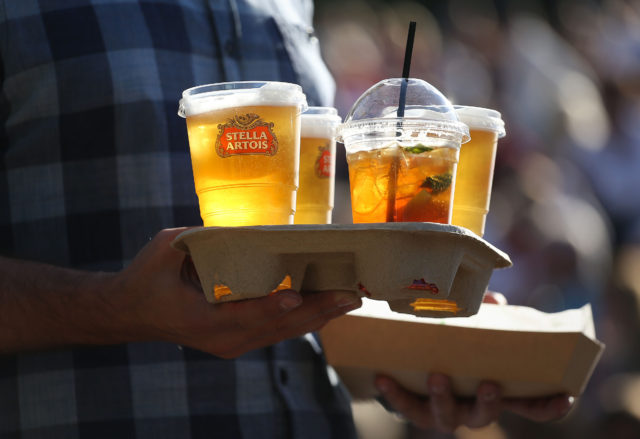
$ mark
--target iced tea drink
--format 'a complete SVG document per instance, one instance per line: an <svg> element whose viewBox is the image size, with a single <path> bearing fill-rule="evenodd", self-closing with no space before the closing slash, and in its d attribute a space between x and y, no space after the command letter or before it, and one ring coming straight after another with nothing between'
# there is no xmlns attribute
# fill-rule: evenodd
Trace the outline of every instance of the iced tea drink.
<svg viewBox="0 0 640 439"><path fill-rule="evenodd" d="M477 107L461 106L454 106L461 121L468 125L470 130L471 140L461 147L453 205L452 224L464 227L480 236L484 235L486 219L489 209L497 145L498 139L505 135L504 125L500 113L494 110Z"/></svg>
<svg viewBox="0 0 640 439"><path fill-rule="evenodd" d="M347 156L350 183L353 223L409 222L426 222L449 223L451 218L451 209L458 157L458 149L454 147L431 147L420 144L409 146L394 142L382 148L355 152Z"/></svg>
<svg viewBox="0 0 640 439"><path fill-rule="evenodd" d="M306 107L306 99L299 85L273 82L240 82L205 85L186 90L180 103L180 113L186 119L196 192L199 198L200 212L205 226L236 226L292 224L295 207L298 182L300 140L300 114Z"/></svg>
<svg viewBox="0 0 640 439"><path fill-rule="evenodd" d="M330 224L332 211L334 203L335 171L335 131L337 126L341 121L335 108L329 107L311 107L301 115L300 165L299 183L294 221L295 224Z"/></svg>
<svg viewBox="0 0 640 439"><path fill-rule="evenodd" d="M390 78L377 83L360 96L338 129L337 140L342 142L346 149L349 173L353 223L409 222L450 223L451 211L460 144L468 140L468 127L461 123L452 105L437 89L427 82L416 78Z"/></svg>

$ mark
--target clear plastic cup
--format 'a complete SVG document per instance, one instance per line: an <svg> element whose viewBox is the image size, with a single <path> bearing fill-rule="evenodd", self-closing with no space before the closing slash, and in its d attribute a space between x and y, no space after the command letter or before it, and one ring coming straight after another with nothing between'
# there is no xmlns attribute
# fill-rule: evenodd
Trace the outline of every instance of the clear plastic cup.
<svg viewBox="0 0 640 439"><path fill-rule="evenodd" d="M345 144L349 170L353 223L420 222L450 223L458 157L461 144L469 139L467 126L459 121L456 113L449 101L432 85L420 79L391 78L381 81L365 92L356 102L338 130L338 140ZM398 113L401 91L406 86L404 115Z"/></svg>
<svg viewBox="0 0 640 439"><path fill-rule="evenodd" d="M336 109L332 107L310 107L301 116L300 164L299 183L294 221L295 224L330 224L333 206L334 206L336 129L341 121Z"/></svg>
<svg viewBox="0 0 640 439"><path fill-rule="evenodd" d="M300 86L288 83L257 81L209 84L188 89L183 92L178 114L186 119L195 185L200 205L200 212L205 226L235 226L293 224L298 182L300 142L300 115L307 107L306 98Z"/></svg>
<svg viewBox="0 0 640 439"><path fill-rule="evenodd" d="M482 237L484 234L486 219L489 209L497 145L498 139L506 135L504 123L499 112L491 109L467 106L454 106L460 120L469 126L471 138L469 142L461 146L454 198L452 218L452 224L464 227Z"/></svg>

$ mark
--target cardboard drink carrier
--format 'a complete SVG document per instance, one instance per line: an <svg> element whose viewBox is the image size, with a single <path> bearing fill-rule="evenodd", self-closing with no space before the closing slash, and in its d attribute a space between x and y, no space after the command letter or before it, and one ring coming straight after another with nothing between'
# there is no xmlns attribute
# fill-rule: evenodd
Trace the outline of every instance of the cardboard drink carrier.
<svg viewBox="0 0 640 439"><path fill-rule="evenodd" d="M431 223L384 223L379 224L327 225L299 225L195 228L184 232L178 236L173 246L190 254L192 258L208 301L214 303L254 298L268 295L286 280L292 289L318 292L332 290L352 291L358 295L387 302L392 310L423 316L469 316L477 313L493 269L512 265L506 254L466 229L456 226Z"/></svg>

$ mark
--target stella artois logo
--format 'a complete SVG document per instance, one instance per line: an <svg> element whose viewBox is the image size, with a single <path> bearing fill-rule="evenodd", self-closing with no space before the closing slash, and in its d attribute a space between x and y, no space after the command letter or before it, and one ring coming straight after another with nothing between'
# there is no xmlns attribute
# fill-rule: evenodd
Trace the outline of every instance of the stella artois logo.
<svg viewBox="0 0 640 439"><path fill-rule="evenodd" d="M278 142L273 130L274 122L264 122L259 115L253 113L249 113L244 115L237 115L232 118L227 120L227 123L218 125L219 133L216 142L216 151L219 156L223 158L229 157L235 155L275 155L278 149Z"/></svg>
<svg viewBox="0 0 640 439"><path fill-rule="evenodd" d="M318 146L319 155L315 163L315 172L317 177L322 178L327 178L331 177L331 152L328 146Z"/></svg>

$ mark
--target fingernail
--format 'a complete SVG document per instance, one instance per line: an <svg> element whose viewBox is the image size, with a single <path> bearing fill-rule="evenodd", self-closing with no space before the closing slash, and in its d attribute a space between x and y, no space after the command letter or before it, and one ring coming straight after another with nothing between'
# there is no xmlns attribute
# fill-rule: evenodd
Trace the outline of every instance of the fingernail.
<svg viewBox="0 0 640 439"><path fill-rule="evenodd" d="M301 297L295 296L290 296L288 295L280 299L279 306L283 311L289 311L296 308L301 305L302 301Z"/></svg>

